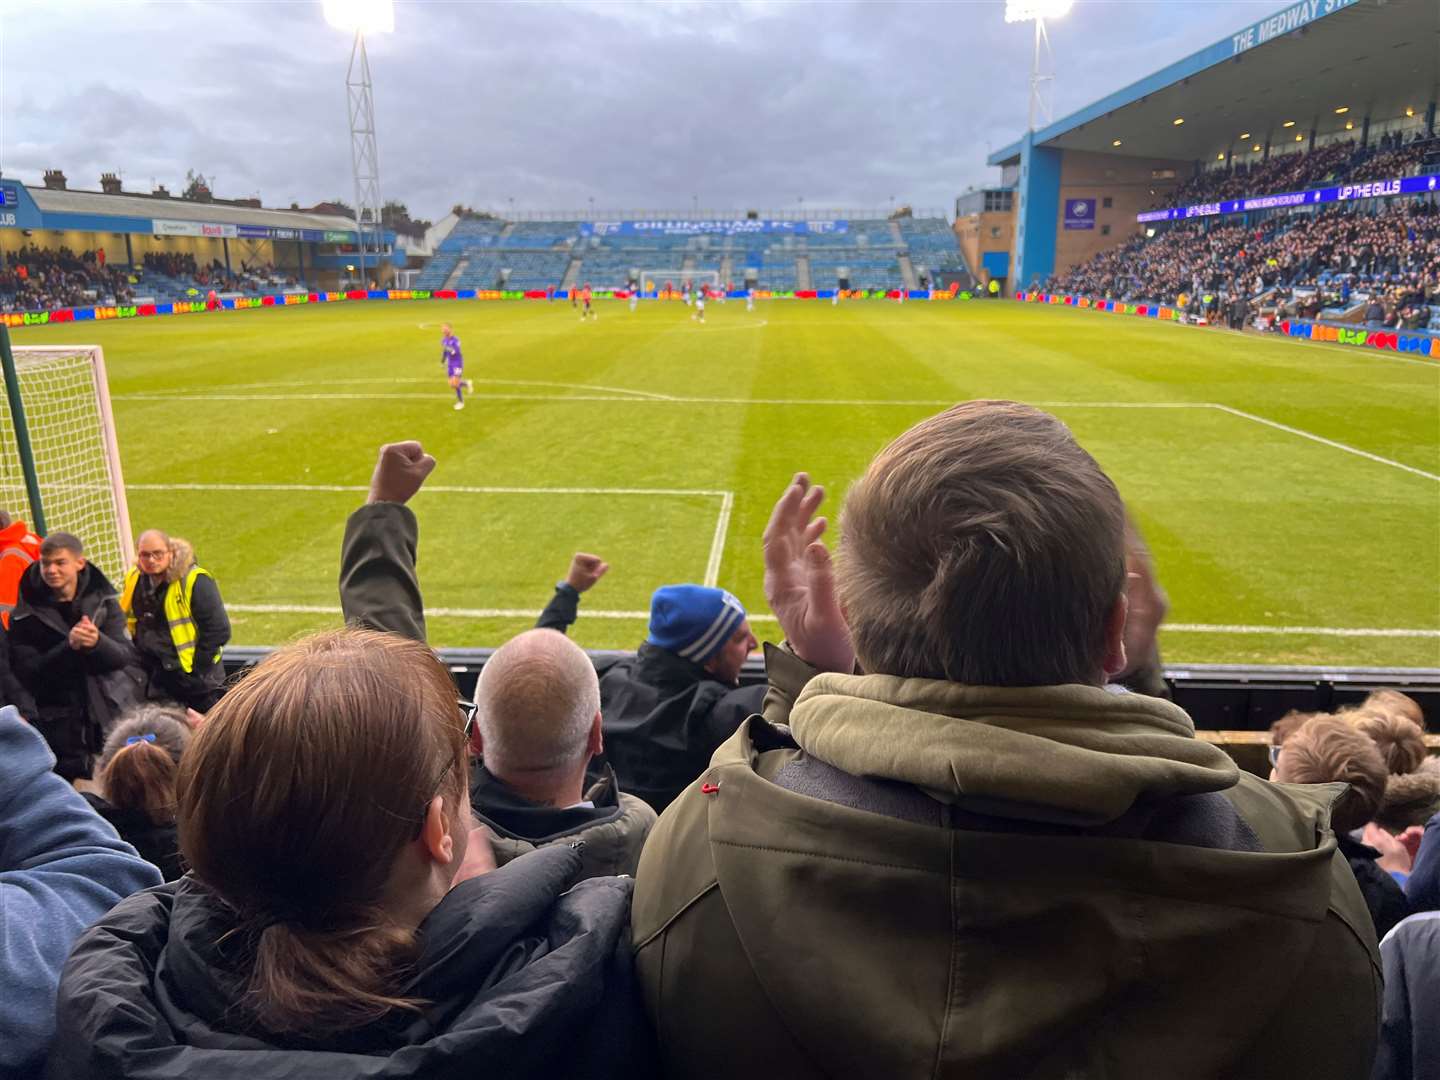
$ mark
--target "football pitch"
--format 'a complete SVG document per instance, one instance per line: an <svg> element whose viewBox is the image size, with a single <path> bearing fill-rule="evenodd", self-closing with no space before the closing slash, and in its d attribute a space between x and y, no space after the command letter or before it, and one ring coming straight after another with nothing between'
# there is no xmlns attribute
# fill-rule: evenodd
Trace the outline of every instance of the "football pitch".
<svg viewBox="0 0 1440 1080"><path fill-rule="evenodd" d="M833 518L844 490L886 440L958 400L987 396L1032 402L1060 416L1115 480L1150 542L1172 609L1161 643L1167 662L1440 666L1440 365L1395 354L1161 325L1149 320L1003 302L810 302L712 303L703 327L678 303L599 302L600 321L583 325L565 302L424 302L335 304L16 330L17 345L100 344L106 352L133 525L186 536L222 586L239 644L272 644L340 622L336 578L344 518L361 501L380 443L416 437L440 463L414 507L421 522L420 566L433 645L493 645L531 624L577 549L603 554L613 569L584 600L574 637L588 648L634 648L643 638L650 591L661 582L706 581L731 589L748 607L761 640L780 637L763 599L760 537L775 498L799 468L829 488L826 510ZM440 364L439 323L453 323L477 393L457 412Z"/></svg>

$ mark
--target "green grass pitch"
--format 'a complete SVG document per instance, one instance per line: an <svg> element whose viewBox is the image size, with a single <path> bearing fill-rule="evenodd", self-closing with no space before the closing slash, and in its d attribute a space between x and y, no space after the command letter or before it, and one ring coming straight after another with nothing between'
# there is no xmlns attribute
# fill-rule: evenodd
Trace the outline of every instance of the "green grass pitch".
<svg viewBox="0 0 1440 1080"><path fill-rule="evenodd" d="M1140 319L1010 303L774 302L713 304L703 327L679 303L599 303L600 321L582 326L567 303L430 302L333 305L17 330L16 344L100 343L106 352L134 527L158 526L191 539L232 607L236 643L274 643L339 622L336 574L343 520L358 505L380 443L418 437L440 462L415 507L421 522L421 570L434 645L493 645L528 625L579 548L601 553L612 572L585 600L575 637L589 648L637 646L651 589L664 581L703 580L711 571L750 608L761 639L779 636L763 602L760 539L771 505L793 472L803 468L828 487L827 512L885 441L951 402L983 395L1040 403L1067 422L1120 486L1153 548L1173 609L1162 642L1167 661L1440 666L1440 365L1364 350L1186 329ZM478 393L456 412L438 360L440 321L453 322Z"/></svg>

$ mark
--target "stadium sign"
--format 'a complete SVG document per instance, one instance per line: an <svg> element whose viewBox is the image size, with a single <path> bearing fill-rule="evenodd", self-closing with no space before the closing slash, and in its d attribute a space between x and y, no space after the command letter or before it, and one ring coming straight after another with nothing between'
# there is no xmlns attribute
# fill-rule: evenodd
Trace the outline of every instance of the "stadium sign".
<svg viewBox="0 0 1440 1080"><path fill-rule="evenodd" d="M848 232L848 220L787 221L759 219L709 220L674 219L670 220L656 220L580 223L580 234L586 236L633 236L760 235L772 233L798 235L821 234L840 234Z"/></svg>
<svg viewBox="0 0 1440 1080"><path fill-rule="evenodd" d="M1064 210L1064 230L1093 230L1095 225L1095 214L1096 200L1092 198L1066 199Z"/></svg>
<svg viewBox="0 0 1440 1080"><path fill-rule="evenodd" d="M1138 223L1172 221L1200 217L1220 216L1251 211L1325 204L1359 199L1386 198L1403 195L1433 193L1440 189L1440 174L1428 175L1352 184L1343 184L1305 191L1256 196L1144 212L1135 216Z"/></svg>
<svg viewBox="0 0 1440 1080"><path fill-rule="evenodd" d="M1300 0L1285 9L1256 23L1233 35L1231 41L1233 56L1302 28L1315 20L1356 4L1360 0Z"/></svg>

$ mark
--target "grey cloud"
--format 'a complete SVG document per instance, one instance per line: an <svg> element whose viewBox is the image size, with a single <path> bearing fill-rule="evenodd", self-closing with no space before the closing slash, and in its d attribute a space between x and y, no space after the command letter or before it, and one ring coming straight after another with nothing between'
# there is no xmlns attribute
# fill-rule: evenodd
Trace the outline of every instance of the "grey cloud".
<svg viewBox="0 0 1440 1080"><path fill-rule="evenodd" d="M423 215L439 216L454 202L532 208L686 207L694 194L713 208L839 205L884 206L890 197L921 206L946 207L965 186L993 181L985 153L1020 135L1026 110L1030 39L1026 28L1003 24L1000 3L692 3L401 3L395 32L372 42L383 191ZM101 169L124 168L129 186L180 181L187 167L218 175L220 195L260 192L268 204L308 203L351 192L343 83L349 44L321 21L319 2L9 3L0 14L0 169L34 183L44 167L62 166L79 186L94 187ZM1178 5L1169 0L1081 0L1074 14L1053 28L1059 67L1055 112L1060 116L1271 11L1270 0Z"/></svg>

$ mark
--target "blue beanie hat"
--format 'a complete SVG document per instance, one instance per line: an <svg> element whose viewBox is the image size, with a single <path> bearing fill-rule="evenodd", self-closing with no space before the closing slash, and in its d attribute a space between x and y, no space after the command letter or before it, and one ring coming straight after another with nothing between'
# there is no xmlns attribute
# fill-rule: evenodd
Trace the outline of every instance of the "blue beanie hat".
<svg viewBox="0 0 1440 1080"><path fill-rule="evenodd" d="M701 666L714 656L747 617L745 610L736 597L721 589L695 585L671 585L659 587L652 596L648 642L674 653Z"/></svg>

